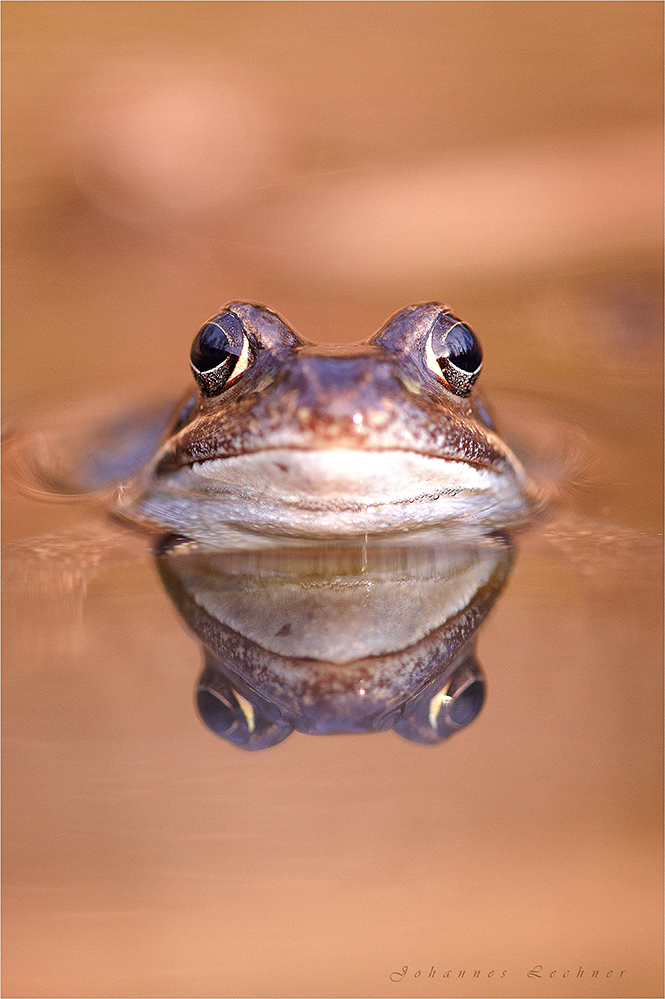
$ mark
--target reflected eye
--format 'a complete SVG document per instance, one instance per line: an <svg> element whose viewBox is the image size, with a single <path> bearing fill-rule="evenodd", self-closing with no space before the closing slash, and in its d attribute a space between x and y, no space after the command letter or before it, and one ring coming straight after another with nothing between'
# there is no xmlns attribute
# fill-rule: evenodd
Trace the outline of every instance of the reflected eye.
<svg viewBox="0 0 665 999"><path fill-rule="evenodd" d="M220 670L208 662L200 678L196 692L196 705L203 723L215 734L246 750L258 750L271 747L286 738L293 729L283 718L264 713L260 704L251 703L236 691Z"/></svg>
<svg viewBox="0 0 665 999"><path fill-rule="evenodd" d="M198 333L192 345L190 357L193 374L203 393L207 395L216 395L228 384L236 379L248 366L250 359L249 343L241 321L233 312L225 312L208 321Z"/></svg>
<svg viewBox="0 0 665 999"><path fill-rule="evenodd" d="M466 686L458 690L452 695L452 699L447 708L447 720L453 725L461 728L471 723L476 717L483 706L485 695L485 686L483 681L479 679L474 679Z"/></svg>
<svg viewBox="0 0 665 999"><path fill-rule="evenodd" d="M469 326L461 322L449 313L441 313L435 322L429 334L426 345L426 361L429 368L457 394L465 396L469 394L482 369L482 352L478 338Z"/></svg>

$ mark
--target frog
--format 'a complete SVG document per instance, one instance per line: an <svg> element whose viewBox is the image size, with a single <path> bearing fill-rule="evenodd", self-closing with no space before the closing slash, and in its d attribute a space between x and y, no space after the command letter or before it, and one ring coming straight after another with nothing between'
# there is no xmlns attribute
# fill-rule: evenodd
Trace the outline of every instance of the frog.
<svg viewBox="0 0 665 999"><path fill-rule="evenodd" d="M120 485L114 503L114 515L128 523L184 536L203 548L218 548L230 534L321 539L363 535L380 536L428 528L484 532L517 526L531 518L538 507L538 493L516 454L500 436L489 406L475 387L484 361L477 333L440 302L411 305L396 313L377 333L361 343L337 345L315 344L300 337L274 312L260 305L234 300L204 323L196 335L189 353L193 384L138 473Z"/></svg>

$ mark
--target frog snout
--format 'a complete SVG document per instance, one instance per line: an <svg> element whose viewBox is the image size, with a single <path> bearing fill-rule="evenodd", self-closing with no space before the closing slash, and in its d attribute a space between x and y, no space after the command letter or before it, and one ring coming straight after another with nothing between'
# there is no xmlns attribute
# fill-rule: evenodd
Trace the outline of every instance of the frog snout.
<svg viewBox="0 0 665 999"><path fill-rule="evenodd" d="M321 421L348 424L349 429L360 429L368 422L374 426L386 424L397 407L404 402L404 388L392 367L388 362L352 357L317 357L302 360L287 376L285 387L294 392L297 398L297 412L300 419L305 422L313 418Z"/></svg>

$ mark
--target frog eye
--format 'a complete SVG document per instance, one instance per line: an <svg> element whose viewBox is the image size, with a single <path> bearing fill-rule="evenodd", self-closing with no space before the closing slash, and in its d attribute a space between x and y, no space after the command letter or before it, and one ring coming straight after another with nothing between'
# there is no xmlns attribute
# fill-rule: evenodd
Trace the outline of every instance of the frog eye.
<svg viewBox="0 0 665 999"><path fill-rule="evenodd" d="M395 731L405 738L422 743L437 743L472 723L483 707L486 687L482 668L471 652L453 671L445 683L442 679L435 681L406 703L402 716L394 725Z"/></svg>
<svg viewBox="0 0 665 999"><path fill-rule="evenodd" d="M469 394L482 369L482 352L479 340L471 328L449 313L441 313L433 325L427 339L425 353L427 366L455 393L464 396Z"/></svg>
<svg viewBox="0 0 665 999"><path fill-rule="evenodd" d="M268 713L259 702L252 703L235 690L227 679L209 659L199 679L196 692L196 706L202 721L212 732L244 749L255 750L268 748L285 739L292 731L292 727L275 712Z"/></svg>
<svg viewBox="0 0 665 999"><path fill-rule="evenodd" d="M211 319L201 328L193 342L190 355L192 371L199 386L205 395L216 395L227 385L238 378L248 366L250 361L249 342L240 319L234 313L227 311Z"/></svg>

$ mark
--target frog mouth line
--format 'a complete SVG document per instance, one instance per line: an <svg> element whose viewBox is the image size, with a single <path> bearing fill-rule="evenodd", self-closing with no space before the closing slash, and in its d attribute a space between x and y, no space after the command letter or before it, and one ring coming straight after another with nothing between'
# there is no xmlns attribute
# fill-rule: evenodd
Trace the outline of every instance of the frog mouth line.
<svg viewBox="0 0 665 999"><path fill-rule="evenodd" d="M486 470L500 474L510 473L510 464L518 470L518 477L524 474L518 459L506 448L493 448L494 458L470 457L424 450L408 447L391 446L366 448L342 447L313 447L276 444L272 447L258 447L228 454L212 454L199 457L177 457L173 451L164 452L155 465L155 473L161 477L176 474L184 469L200 469L206 466L224 462L258 459L264 456L270 462L270 455L279 454L286 456L331 456L330 460L334 462L337 455L347 457L351 463L358 456L391 456L392 462L399 463L401 456L413 456L417 458L464 466L479 470ZM279 467L285 464L284 459L274 462Z"/></svg>
<svg viewBox="0 0 665 999"><path fill-rule="evenodd" d="M510 471L493 463L445 455L424 453L409 449L389 448L358 451L344 448L285 448L275 447L234 455L206 458L189 463L173 470L171 474L177 476L188 471L194 477L212 481L222 481L235 478L235 471L251 468L261 476L272 479L276 487L288 482L296 491L313 489L327 495L330 488L338 481L351 486L378 478L385 479L387 500L391 491L398 489L400 472L411 480L426 481L433 475L440 481L462 487L470 484L486 473L494 477L513 477ZM391 472L396 478L391 481Z"/></svg>

